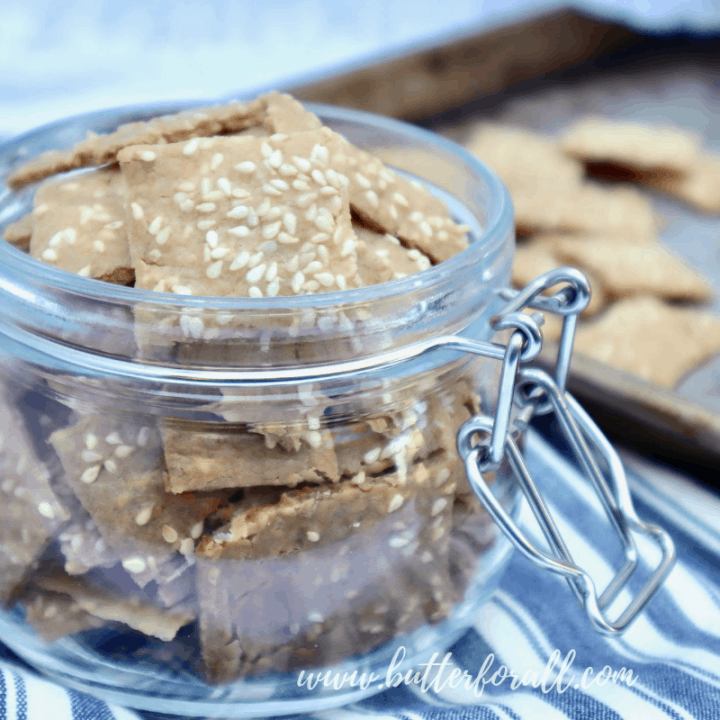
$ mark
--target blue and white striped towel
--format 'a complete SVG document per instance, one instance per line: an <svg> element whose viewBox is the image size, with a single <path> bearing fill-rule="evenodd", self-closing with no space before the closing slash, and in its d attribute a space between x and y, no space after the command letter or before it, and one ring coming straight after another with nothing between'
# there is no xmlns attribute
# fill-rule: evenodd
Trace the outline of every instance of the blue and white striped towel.
<svg viewBox="0 0 720 720"><path fill-rule="evenodd" d="M345 708L315 714L320 720L484 720L587 719L592 720L719 719L720 710L720 498L683 477L658 470L651 473L628 472L639 516L667 528L677 543L679 560L663 587L641 616L621 639L607 639L594 632L563 580L539 570L516 552L497 592L477 615L472 628L450 650L451 656L431 687L402 683L397 687ZM617 544L591 492L574 467L537 435L530 435L527 451L529 468L549 497L551 510L577 562L590 570L602 586L618 562ZM137 720L156 716L124 710L52 684L7 661L0 665L0 720ZM503 666L520 678L545 680L545 685L512 687L513 678L504 676ZM453 688L451 671L457 667L475 681L485 665L485 673L475 686L468 680ZM640 543L641 554L652 557L652 548ZM533 532L533 519L524 517L529 533ZM558 681L558 672L564 661L568 666ZM487 682L494 676L497 685Z"/></svg>

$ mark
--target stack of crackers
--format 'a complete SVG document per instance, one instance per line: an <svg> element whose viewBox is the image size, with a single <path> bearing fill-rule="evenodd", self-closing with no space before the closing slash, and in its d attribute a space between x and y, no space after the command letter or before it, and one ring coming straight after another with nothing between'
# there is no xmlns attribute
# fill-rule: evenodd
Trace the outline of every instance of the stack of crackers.
<svg viewBox="0 0 720 720"><path fill-rule="evenodd" d="M561 137L548 137L523 129L487 124L476 127L467 144L471 151L495 169L508 186L514 202L519 244L513 270L513 283L520 288L539 275L559 266L576 266L589 276L593 292L591 303L581 318L576 338L575 351L664 387L674 387L685 373L720 350L720 319L701 308L716 295L712 284L679 256L662 245L657 236L663 222L638 184L668 193L703 212L720 213L720 157L707 152L693 133L677 128L661 127L603 118L585 118L568 128ZM561 323L549 317L544 330L546 339L558 340Z"/></svg>
<svg viewBox="0 0 720 720"><path fill-rule="evenodd" d="M193 663L211 682L226 682L248 674L317 666L369 650L398 635L445 617L462 598L485 548L494 541L489 519L471 495L454 445L459 426L479 410L477 365L410 379L398 391L389 380L377 391L348 385L333 395L305 382L292 387L221 390L187 408L159 419L141 407L116 407L111 378L52 377L74 401L68 425L47 419L47 448L62 472L32 483L20 473L7 488L18 498L10 507L17 520L2 538L0 562L10 568L0 599L9 604L20 596L29 622L47 639L117 622L168 643L183 626ZM124 126L109 135L91 136L72 149L46 153L17 169L7 181L15 188L39 181L32 213L6 230L5 236L39 260L84 277L187 298L301 296L365 286L419 272L467 248L467 228L455 223L443 202L321 124L320 120L287 95L271 94L255 101L193 111ZM144 359L159 356L196 360L217 350L223 333L236 338L253 314L221 315L205 300L180 311L147 301L133 308L136 346L119 351ZM295 337L310 330L315 360L327 347L314 339L340 327L351 341L371 318L363 307L354 314L324 314L309 307L300 317L305 326L285 325L280 334L293 358L304 357ZM15 389L7 407L22 408L22 391ZM237 342L231 359L254 350ZM33 534L20 530L27 520L34 523ZM27 433L18 445L33 448ZM177 390L157 388L165 399Z"/></svg>

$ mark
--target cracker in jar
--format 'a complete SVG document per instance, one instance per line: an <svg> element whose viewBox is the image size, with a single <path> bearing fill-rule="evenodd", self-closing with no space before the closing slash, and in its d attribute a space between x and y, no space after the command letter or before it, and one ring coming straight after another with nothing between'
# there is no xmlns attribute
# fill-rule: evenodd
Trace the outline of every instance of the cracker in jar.
<svg viewBox="0 0 720 720"><path fill-rule="evenodd" d="M0 467L2 471L0 482L0 604L10 603L13 594L22 583L54 535L69 518L69 513L51 487L49 471L35 455L33 439L26 429L22 415L14 406L13 395L4 388L0 388Z"/></svg>
<svg viewBox="0 0 720 720"><path fill-rule="evenodd" d="M699 312L695 309L672 306L653 296L636 296L617 301L599 318L578 328L575 343L576 351L614 367L668 388L674 387L683 375L705 360L720 351L720 320L711 314Z"/></svg>
<svg viewBox="0 0 720 720"><path fill-rule="evenodd" d="M29 250L31 236L32 234L32 214L28 213L21 218L9 224L3 231L3 239L7 242L26 252Z"/></svg>
<svg viewBox="0 0 720 720"><path fill-rule="evenodd" d="M700 143L696 134L678 127L662 126L634 121L599 117L585 117L575 123L562 134L561 147L567 154L592 163L611 163L643 173L651 173L655 171L670 172L683 175L691 171L699 155Z"/></svg>
<svg viewBox="0 0 720 720"><path fill-rule="evenodd" d="M610 241L587 242L561 239L555 245L556 256L568 264L576 264L584 271L588 270L600 279L607 295L615 298L638 294L651 294L661 297L697 301L709 301L714 295L711 284L678 255L660 245L621 244Z"/></svg>
<svg viewBox="0 0 720 720"><path fill-rule="evenodd" d="M226 501L227 496L170 495L165 492L165 468L158 430L152 427L93 414L80 419L73 425L53 433L50 440L60 459L68 481L105 540L136 583L143 588L152 579L161 583L173 581L179 572L174 563L179 552L188 564L192 564L195 545L203 530L203 520Z"/></svg>
<svg viewBox="0 0 720 720"><path fill-rule="evenodd" d="M32 217L33 227L29 253L38 259L62 269L83 276L123 285L131 283L135 277L130 258L124 209L124 182L117 168L106 168L43 184L36 192Z"/></svg>
<svg viewBox="0 0 720 720"><path fill-rule="evenodd" d="M688 203L699 210L710 213L720 213L720 157L716 154L704 153L696 159L692 168L687 171L682 177L664 177L653 183L670 194Z"/></svg>
<svg viewBox="0 0 720 720"><path fill-rule="evenodd" d="M347 179L350 202L353 211L364 224L380 232L389 234L400 239L403 245L418 250L436 263L449 259L468 247L468 227L456 223L442 200L430 193L428 189L416 181L408 179L384 165L380 159L344 140L343 145L344 159L340 161L342 174Z"/></svg>

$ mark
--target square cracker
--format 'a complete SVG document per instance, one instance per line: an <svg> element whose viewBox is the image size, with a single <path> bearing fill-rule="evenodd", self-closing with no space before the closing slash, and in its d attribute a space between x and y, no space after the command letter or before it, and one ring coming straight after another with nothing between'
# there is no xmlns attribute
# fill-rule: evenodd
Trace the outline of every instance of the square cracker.
<svg viewBox="0 0 720 720"><path fill-rule="evenodd" d="M202 533L204 519L224 503L225 496L170 495L165 492L165 468L159 434L155 427L98 415L89 415L79 419L75 424L53 433L50 440L60 459L68 481L85 509L94 521L102 537L141 588L153 579L161 583L169 582L179 574L177 566L178 552L189 564L193 562L195 543Z"/></svg>
<svg viewBox="0 0 720 720"><path fill-rule="evenodd" d="M37 191L34 202L32 237L30 243L30 254L38 259L62 269L87 277L125 285L134 280L134 273L130 260L124 209L124 180L116 168L106 168L43 184Z"/></svg>
<svg viewBox="0 0 720 720"><path fill-rule="evenodd" d="M555 245L556 257L569 264L578 264L582 270L588 270L600 279L607 295L615 298L638 294L651 294L661 297L699 301L709 301L714 295L711 284L683 260L683 258L660 245L622 244L611 241L596 241L589 242L573 239L558 239Z"/></svg>
<svg viewBox="0 0 720 720"><path fill-rule="evenodd" d="M2 473L0 484L0 603L7 603L16 589L23 581L54 535L69 517L69 513L51 488L49 471L35 455L33 439L26 428L22 414L15 408L13 394L3 387L0 391L0 466Z"/></svg>
<svg viewBox="0 0 720 720"><path fill-rule="evenodd" d="M568 154L588 162L607 162L642 172L667 171L682 175L691 171L698 158L700 147L699 141L694 133L675 127L655 125L633 121L596 117L587 117L579 120L564 132L561 141L561 147Z"/></svg>
<svg viewBox="0 0 720 720"><path fill-rule="evenodd" d="M236 132L255 125L261 125L267 99L262 97L247 103L233 102L218 106L192 109L176 114L157 117L150 120L124 124L112 133L100 135L89 133L87 138L68 150L45 152L12 172L7 180L9 187L16 188L38 181L55 174L79 168L96 166L116 162L119 151L131 145L176 142L194 137Z"/></svg>
<svg viewBox="0 0 720 720"><path fill-rule="evenodd" d="M333 168L333 160L338 151L338 137L327 129L266 138L226 137L195 139L182 144L131 147L122 151L119 157L128 188L127 206L131 251L137 274L136 287L204 296L255 297L302 294L354 287L356 270L355 237L351 227L347 191L341 176ZM324 247L314 261L305 264L303 254Z"/></svg>
<svg viewBox="0 0 720 720"><path fill-rule="evenodd" d="M649 296L637 296L618 301L597 320L579 327L576 335L575 346L576 351L612 366L665 387L674 387L682 376L703 361L720 351L720 318L692 309L667 305L662 300Z"/></svg>

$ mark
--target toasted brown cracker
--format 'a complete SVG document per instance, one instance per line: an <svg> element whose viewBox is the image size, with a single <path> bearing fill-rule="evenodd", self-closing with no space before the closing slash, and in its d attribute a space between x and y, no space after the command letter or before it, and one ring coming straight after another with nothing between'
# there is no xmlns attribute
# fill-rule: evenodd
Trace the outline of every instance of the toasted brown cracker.
<svg viewBox="0 0 720 720"><path fill-rule="evenodd" d="M29 250L32 231L32 214L29 213L18 220L8 225L3 232L3 239L22 250L26 252Z"/></svg>
<svg viewBox="0 0 720 720"><path fill-rule="evenodd" d="M315 448L304 445L295 452L289 452L280 446L270 449L261 436L248 433L227 431L212 431L209 427L200 432L197 427L163 429L163 442L167 468L166 487L169 492L182 493L192 490L249 487L260 485L277 485L292 486L305 481L316 482L337 481L339 474L331 439L317 433L318 443Z"/></svg>
<svg viewBox="0 0 720 720"><path fill-rule="evenodd" d="M706 301L712 298L713 292L711 284L691 267L678 255L659 245L625 245L610 241L602 242L598 241L586 242L572 239L558 241L555 250L556 256L569 264L577 263L582 270L588 270L600 278L607 295L611 297L620 297L637 294L652 294L662 297L700 301Z"/></svg>
<svg viewBox="0 0 720 720"><path fill-rule="evenodd" d="M119 154L128 188L127 208L131 249L137 272L137 287L196 295L254 297L301 294L353 287L356 270L355 238L351 228L347 193L340 174L333 170L333 157L338 151L337 135L326 129L267 138L233 137L192 139L186 143L128 148Z"/></svg>
<svg viewBox="0 0 720 720"><path fill-rule="evenodd" d="M0 390L0 466L4 469L0 484L0 603L6 603L43 551L53 535L70 516L50 486L50 473L35 455L33 439L26 429L23 417L15 407L12 395L3 386Z"/></svg>
<svg viewBox="0 0 720 720"><path fill-rule="evenodd" d="M657 298L646 296L638 296L618 301L599 319L578 328L575 345L577 351L611 366L639 376L664 387L673 387L685 373L720 350L720 319L710 314L691 309L670 306Z"/></svg>
<svg viewBox="0 0 720 720"><path fill-rule="evenodd" d="M651 172L658 169L674 172L680 175L690 172L697 159L700 147L698 139L693 133L676 127L665 127L632 121L595 117L585 117L574 124L564 133L561 142L562 149L570 155L592 162L609 162L643 172Z"/></svg>
<svg viewBox="0 0 720 720"><path fill-rule="evenodd" d="M116 168L106 168L47 183L38 189L34 201L32 238L30 244L30 254L39 259L60 268L83 276L124 285L133 281L134 273L130 260L124 209L124 182Z"/></svg>
<svg viewBox="0 0 720 720"><path fill-rule="evenodd" d="M259 98L249 103L232 102L224 105L190 110L173 115L164 116L120 126L115 132L105 135L93 134L69 150L46 152L17 169L8 178L7 183L14 188L41 180L54 174L84 167L96 166L116 162L119 151L131 145L179 142L190 138L237 132L254 125L260 125L266 105L266 98Z"/></svg>
<svg viewBox="0 0 720 720"><path fill-rule="evenodd" d="M165 641L173 640L179 629L193 620L195 615L183 609L170 610L157 607L134 596L120 596L93 586L83 578L72 578L59 573L37 578L35 582L44 590L69 596L80 609L96 617L106 621L122 622L134 629Z"/></svg>
<svg viewBox="0 0 720 720"><path fill-rule="evenodd" d="M513 284L519 288L523 288L539 276L554 269L569 265L557 253L555 249L561 236L539 236L517 245L513 266ZM592 316L601 310L605 305L604 285L598 278L597 273L587 273L591 288L591 297L590 302L583 314L587 317Z"/></svg>
<svg viewBox="0 0 720 720"><path fill-rule="evenodd" d="M97 617L84 610L73 598L62 592L49 591L39 587L34 587L20 599L25 611L25 619L45 641L50 643L62 637L91 629L102 627L108 624L108 620Z"/></svg>
<svg viewBox="0 0 720 720"><path fill-rule="evenodd" d="M344 141L345 160L342 169L349 182L350 203L353 210L365 224L383 233L387 233L400 239L404 245L418 250L437 263L450 258L468 247L468 227L455 223L443 201L433 195L418 182L409 180L388 168L376 157Z"/></svg>
<svg viewBox="0 0 720 720"><path fill-rule="evenodd" d="M680 178L666 177L659 179L655 184L663 190L676 197L705 212L714 213L720 212L720 156L713 154L703 154L697 158L693 166Z"/></svg>
<svg viewBox="0 0 720 720"><path fill-rule="evenodd" d="M176 575L176 567L170 567L178 552L191 563L196 539L200 537L204 518L224 503L221 497L200 497L192 494L175 496L165 493L165 469L158 431L153 427L121 421L115 418L94 415L81 418L75 424L54 433L50 439L59 456L69 482L105 540L126 569L141 587L154 578L161 583Z"/></svg>
<svg viewBox="0 0 720 720"><path fill-rule="evenodd" d="M405 248L398 239L391 235L378 233L370 229L354 224L353 228L358 238L357 252L358 256L358 273L363 285L372 285L394 279L402 278L429 268L431 263L428 257L415 248Z"/></svg>

